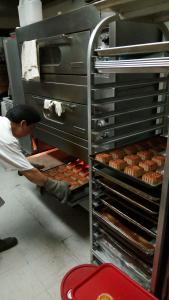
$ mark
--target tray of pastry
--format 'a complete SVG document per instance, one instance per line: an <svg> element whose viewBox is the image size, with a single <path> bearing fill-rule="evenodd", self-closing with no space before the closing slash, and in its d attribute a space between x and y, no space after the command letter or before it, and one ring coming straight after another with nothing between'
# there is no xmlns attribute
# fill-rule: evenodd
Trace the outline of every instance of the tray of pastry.
<svg viewBox="0 0 169 300"><path fill-rule="evenodd" d="M140 213L129 206L126 205L121 202L116 198L111 197L107 196L101 196L100 199L102 204L98 207L101 208L107 207L110 211L111 212L117 215L117 217L120 216L122 220L126 220L145 232L152 237L156 238L157 225L152 221L145 215L140 214Z"/></svg>
<svg viewBox="0 0 169 300"><path fill-rule="evenodd" d="M165 157L164 152L166 148L167 141L166 137L156 136L150 139L142 141L136 144L128 145L124 147L117 149L110 150L106 152L96 154L93 158L97 161L111 169L111 168L119 174L124 177L129 178L133 180L146 187L153 188L161 186L163 179L163 169L165 162Z"/></svg>
<svg viewBox="0 0 169 300"><path fill-rule="evenodd" d="M154 255L155 245L154 239L140 229L135 226L124 220L118 216L108 209L106 208L101 208L103 209L98 209L93 211L93 214L101 221L105 224L113 231L123 239L127 241L127 243L131 245L130 246L134 247L140 251L144 254L148 256L150 256Z"/></svg>
<svg viewBox="0 0 169 300"><path fill-rule="evenodd" d="M133 195L137 196L138 199L142 198L148 202L153 203L154 203L155 206L159 208L160 194L161 196L161 189L150 189L144 186L137 184L137 182L129 180L128 178L122 176L122 177L117 175L120 175L115 171L112 169L108 168L104 166L102 167L104 168L100 169L101 165L99 163L99 166L95 167L93 167L93 171L95 174L96 178L98 178L98 176L102 177L102 182L103 180L107 181L107 180L111 182L112 186L115 184L115 185L119 186L121 191L123 192L127 190L127 193L131 193Z"/></svg>
<svg viewBox="0 0 169 300"><path fill-rule="evenodd" d="M42 170L43 174L53 179L68 182L70 185L70 189L73 191L81 188L88 184L89 180L89 167L83 160L77 159L76 160L67 164L63 164L53 168Z"/></svg>
<svg viewBox="0 0 169 300"><path fill-rule="evenodd" d="M93 181L95 182L97 186L99 185L104 193L106 195L111 198L112 196L115 201L116 201L124 204L128 206L129 208L129 206L135 210L137 210L144 215L146 215L151 218L156 218L158 217L159 209L159 204L153 201L148 199L148 200L144 198L139 195L132 192L124 188L120 185L116 183L108 181L106 178L98 178Z"/></svg>

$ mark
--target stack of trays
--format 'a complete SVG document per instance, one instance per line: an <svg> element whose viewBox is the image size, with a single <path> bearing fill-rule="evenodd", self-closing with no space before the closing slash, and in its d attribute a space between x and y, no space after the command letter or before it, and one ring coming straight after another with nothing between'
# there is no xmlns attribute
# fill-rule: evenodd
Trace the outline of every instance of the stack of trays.
<svg viewBox="0 0 169 300"><path fill-rule="evenodd" d="M109 60L103 61L99 60L95 62L95 67L99 73L112 73L117 72L115 73L122 72L130 72L132 69L132 72L136 71L136 73L143 72L145 72L145 69L151 69L152 67L152 72L155 67L158 68L166 68L166 72L168 72L169 66L169 57L155 57L157 58L153 58L133 59L126 59L128 60L123 59L113 60ZM156 72L158 72L157 69Z"/></svg>

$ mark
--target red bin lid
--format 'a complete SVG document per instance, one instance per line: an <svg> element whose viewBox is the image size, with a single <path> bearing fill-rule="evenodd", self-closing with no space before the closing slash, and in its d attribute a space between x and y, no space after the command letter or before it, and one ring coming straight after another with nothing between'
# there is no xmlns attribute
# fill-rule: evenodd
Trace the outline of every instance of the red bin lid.
<svg viewBox="0 0 169 300"><path fill-rule="evenodd" d="M126 275L112 264L104 264L99 267L87 278L77 286L73 289L72 293L73 297L73 300L96 300L102 294L108 294L112 296L113 300L156 300L158 299L149 293L134 281L130 277Z"/></svg>
<svg viewBox="0 0 169 300"><path fill-rule="evenodd" d="M60 286L62 300L66 300L71 299L71 296L73 288L78 285L88 277L94 272L95 272L98 267L98 266L91 264L82 264L84 265L80 265L73 268L68 272L66 274L63 279L61 283L61 288Z"/></svg>

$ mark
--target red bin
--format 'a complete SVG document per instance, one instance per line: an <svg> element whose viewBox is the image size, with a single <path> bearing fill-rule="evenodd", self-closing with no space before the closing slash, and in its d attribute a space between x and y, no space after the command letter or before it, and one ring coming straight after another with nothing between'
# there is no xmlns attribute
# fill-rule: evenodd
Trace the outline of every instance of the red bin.
<svg viewBox="0 0 169 300"><path fill-rule="evenodd" d="M98 267L98 266L91 264L82 264L84 265L80 265L70 270L64 277L61 283L61 287L60 288L61 292L61 296L62 300L66 300L73 299L72 296L72 291L79 283L83 282L86 278L90 277L91 274L95 272Z"/></svg>
<svg viewBox="0 0 169 300"><path fill-rule="evenodd" d="M73 300L98 300L101 295L105 295L110 296L105 299L122 300L157 300L157 298L148 292L138 284L113 265L108 263L102 265L99 267L87 277L72 289L72 296Z"/></svg>

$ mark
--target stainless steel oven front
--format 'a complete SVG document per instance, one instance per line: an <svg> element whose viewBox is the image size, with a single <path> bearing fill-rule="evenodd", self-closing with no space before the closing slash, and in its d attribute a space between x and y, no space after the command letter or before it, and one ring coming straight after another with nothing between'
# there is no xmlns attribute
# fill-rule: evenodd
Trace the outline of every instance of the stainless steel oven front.
<svg viewBox="0 0 169 300"><path fill-rule="evenodd" d="M42 118L34 132L36 137L49 144L59 147L68 153L86 160L88 159L87 125L88 124L87 111L87 49L90 36L92 30L96 25L100 19L100 13L93 7L87 7L34 24L18 29L17 31L17 38L19 47L21 52L23 42L29 40L36 39L38 59L40 71L40 81L31 80L29 81L23 80L25 99L26 103L34 106L40 113ZM47 100L52 101L52 105L47 108L44 105ZM61 113L57 114L56 109L56 105L61 106Z"/></svg>
<svg viewBox="0 0 169 300"><path fill-rule="evenodd" d="M88 29L87 31L79 32L68 34L61 34L54 36L46 38L38 39L37 42L37 46L39 57L39 62L41 75L48 74L86 74L87 52L87 48L90 35L90 31Z"/></svg>

